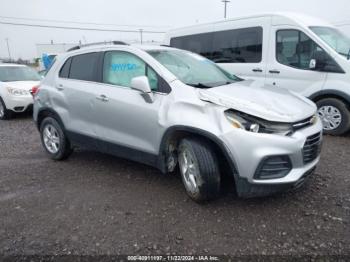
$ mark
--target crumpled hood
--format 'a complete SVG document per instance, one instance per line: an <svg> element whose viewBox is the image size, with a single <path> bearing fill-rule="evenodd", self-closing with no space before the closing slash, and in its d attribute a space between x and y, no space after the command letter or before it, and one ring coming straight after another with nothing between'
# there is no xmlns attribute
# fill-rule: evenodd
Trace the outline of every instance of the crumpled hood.
<svg viewBox="0 0 350 262"><path fill-rule="evenodd" d="M237 110L266 120L278 122L296 122L304 119L316 113L316 105L311 101L299 95L279 87L263 85L256 81L251 80L247 80L223 86L216 87L208 89L199 89L199 95L200 99L206 101L229 108Z"/></svg>
<svg viewBox="0 0 350 262"><path fill-rule="evenodd" d="M33 88L32 87L36 86L40 84L40 81L14 81L12 82L2 82L4 86L9 87L25 90L29 91Z"/></svg>

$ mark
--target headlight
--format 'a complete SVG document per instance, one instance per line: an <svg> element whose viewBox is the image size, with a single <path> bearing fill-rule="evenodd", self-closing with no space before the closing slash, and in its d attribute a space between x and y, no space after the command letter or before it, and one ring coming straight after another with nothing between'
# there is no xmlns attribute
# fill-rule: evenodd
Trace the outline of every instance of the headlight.
<svg viewBox="0 0 350 262"><path fill-rule="evenodd" d="M10 87L7 87L7 91L12 95L17 96L21 96L30 95L29 91L21 89L14 88Z"/></svg>
<svg viewBox="0 0 350 262"><path fill-rule="evenodd" d="M271 122L251 116L240 112L234 111L226 111L225 113L226 117L233 127L256 133L276 134L285 135L289 135L293 133L293 128L292 124L284 123Z"/></svg>

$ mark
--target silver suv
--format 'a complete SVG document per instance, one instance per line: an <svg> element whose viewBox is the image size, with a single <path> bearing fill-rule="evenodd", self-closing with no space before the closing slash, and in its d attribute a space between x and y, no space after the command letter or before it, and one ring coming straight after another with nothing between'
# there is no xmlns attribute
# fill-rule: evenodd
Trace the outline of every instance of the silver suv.
<svg viewBox="0 0 350 262"><path fill-rule="evenodd" d="M316 115L316 105L309 100L286 90L268 86L261 86L253 81L245 81L228 73L207 59L190 52L162 46L131 46L117 42L113 44L78 47L64 54L59 55L35 95L34 119L40 131L43 146L52 159L61 160L68 157L75 145L86 147L143 163L156 167L164 173L169 173L179 168L185 188L189 196L196 201L208 200L219 196L224 174L232 174L238 195L242 197L264 196L301 185L313 171L318 162L322 139L322 123Z"/></svg>

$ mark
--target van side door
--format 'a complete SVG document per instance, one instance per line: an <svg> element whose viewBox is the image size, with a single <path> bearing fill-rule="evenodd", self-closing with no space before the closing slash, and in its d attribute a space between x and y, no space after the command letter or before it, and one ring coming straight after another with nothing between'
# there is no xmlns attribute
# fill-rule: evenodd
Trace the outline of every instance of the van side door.
<svg viewBox="0 0 350 262"><path fill-rule="evenodd" d="M267 57L269 41L268 40L271 21L270 18L257 18L250 20L241 20L224 22L214 25L213 41L212 60L227 71L246 80L251 79L265 82Z"/></svg>
<svg viewBox="0 0 350 262"><path fill-rule="evenodd" d="M327 72L317 71L310 68L310 64L313 58L316 53L325 52L316 42L301 30L287 26L273 26L271 32L270 38L271 42L270 46L269 59L267 69L266 83L276 86L276 88L281 87L288 89L301 94L307 97L323 88L327 77Z"/></svg>

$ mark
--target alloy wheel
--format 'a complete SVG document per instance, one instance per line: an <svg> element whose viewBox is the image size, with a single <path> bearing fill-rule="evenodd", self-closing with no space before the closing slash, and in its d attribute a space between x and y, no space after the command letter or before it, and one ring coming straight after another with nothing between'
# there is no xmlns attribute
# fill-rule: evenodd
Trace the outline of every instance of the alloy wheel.
<svg viewBox="0 0 350 262"><path fill-rule="evenodd" d="M2 102L0 100L0 117L2 118L3 117L5 113L5 109Z"/></svg>
<svg viewBox="0 0 350 262"><path fill-rule="evenodd" d="M186 187L192 194L196 194L199 190L198 184L199 178L199 168L196 161L194 156L189 150L185 148L179 154L179 164L184 183Z"/></svg>
<svg viewBox="0 0 350 262"><path fill-rule="evenodd" d="M60 147L60 139L59 134L57 130L53 125L49 124L47 125L46 125L43 131L43 140L46 148L50 153L55 154L59 151Z"/></svg>

